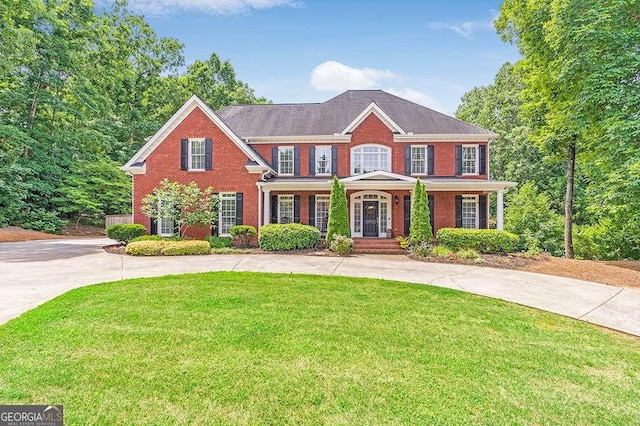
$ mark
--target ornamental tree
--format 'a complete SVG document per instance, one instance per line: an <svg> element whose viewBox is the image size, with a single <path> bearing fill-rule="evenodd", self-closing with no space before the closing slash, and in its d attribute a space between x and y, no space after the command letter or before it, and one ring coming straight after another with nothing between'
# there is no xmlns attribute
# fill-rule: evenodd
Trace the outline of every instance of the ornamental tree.
<svg viewBox="0 0 640 426"><path fill-rule="evenodd" d="M428 199L425 187L418 178L414 187L411 211L411 215L409 239L409 245L412 246L418 245L424 242L429 243L431 242L433 235L430 220L430 211L428 205Z"/></svg>
<svg viewBox="0 0 640 426"><path fill-rule="evenodd" d="M326 244L329 248L335 235L342 235L346 237L350 237L349 221L348 214L346 194L344 184L339 182L337 176L334 176L330 199L329 213L327 227Z"/></svg>
<svg viewBox="0 0 640 426"><path fill-rule="evenodd" d="M174 224L180 237L184 236L188 227L193 225L206 226L216 226L218 218L219 197L213 193L212 185L202 191L194 181L186 185L178 182L171 182L165 179L160 182L160 186L156 188L142 200L142 213L155 220L164 219L170 219Z"/></svg>

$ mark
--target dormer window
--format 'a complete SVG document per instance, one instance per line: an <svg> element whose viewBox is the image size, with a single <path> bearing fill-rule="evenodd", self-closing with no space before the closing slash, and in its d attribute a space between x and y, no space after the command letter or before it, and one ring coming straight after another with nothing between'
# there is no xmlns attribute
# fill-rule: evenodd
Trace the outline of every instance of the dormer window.
<svg viewBox="0 0 640 426"><path fill-rule="evenodd" d="M351 174L354 175L366 173L379 170L391 172L391 148L381 145L362 145L351 149Z"/></svg>

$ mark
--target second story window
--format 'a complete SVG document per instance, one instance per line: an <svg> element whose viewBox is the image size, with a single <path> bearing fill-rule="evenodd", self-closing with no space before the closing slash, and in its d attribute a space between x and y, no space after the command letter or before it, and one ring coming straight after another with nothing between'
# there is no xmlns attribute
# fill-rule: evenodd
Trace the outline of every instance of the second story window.
<svg viewBox="0 0 640 426"><path fill-rule="evenodd" d="M386 171L391 171L391 150L389 147L378 145L363 145L352 149L351 156L351 174L361 174L379 170Z"/></svg>
<svg viewBox="0 0 640 426"><path fill-rule="evenodd" d="M294 147L279 147L278 152L278 163L279 167L278 174L283 175L294 175Z"/></svg>
<svg viewBox="0 0 640 426"><path fill-rule="evenodd" d="M462 145L462 174L478 174L478 145Z"/></svg>
<svg viewBox="0 0 640 426"><path fill-rule="evenodd" d="M189 139L189 170L205 170L205 139Z"/></svg>
<svg viewBox="0 0 640 426"><path fill-rule="evenodd" d="M423 175L428 173L427 166L427 146L411 146L411 174Z"/></svg>
<svg viewBox="0 0 640 426"><path fill-rule="evenodd" d="M331 160L332 156L332 151L330 146L319 146L315 148L315 174L320 175L330 175L332 168Z"/></svg>

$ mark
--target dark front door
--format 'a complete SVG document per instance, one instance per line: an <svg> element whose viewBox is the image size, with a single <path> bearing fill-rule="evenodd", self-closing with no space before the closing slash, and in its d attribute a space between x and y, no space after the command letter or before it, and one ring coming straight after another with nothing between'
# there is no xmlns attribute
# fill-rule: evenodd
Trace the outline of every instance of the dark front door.
<svg viewBox="0 0 640 426"><path fill-rule="evenodd" d="M363 237L378 237L378 201L363 201Z"/></svg>

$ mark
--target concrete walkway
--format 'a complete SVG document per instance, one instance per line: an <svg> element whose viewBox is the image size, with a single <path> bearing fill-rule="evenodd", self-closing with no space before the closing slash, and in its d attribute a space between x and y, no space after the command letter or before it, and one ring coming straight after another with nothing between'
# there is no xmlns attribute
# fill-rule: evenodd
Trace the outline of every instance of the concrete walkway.
<svg viewBox="0 0 640 426"><path fill-rule="evenodd" d="M129 278L209 271L241 271L302 273L380 278L440 286L513 302L604 326L635 335L640 337L640 290L622 288L578 280L519 271L459 265L418 262L403 256L361 255L346 258L336 257L286 255L275 254L168 257L135 257L107 254L101 247L114 242L106 239L55 240L0 244L0 325L5 322L71 289L86 285Z"/></svg>

